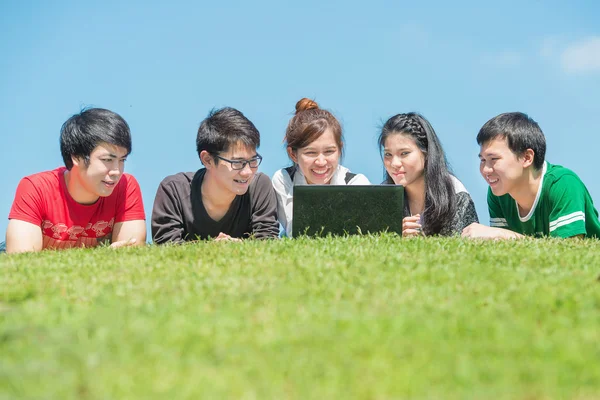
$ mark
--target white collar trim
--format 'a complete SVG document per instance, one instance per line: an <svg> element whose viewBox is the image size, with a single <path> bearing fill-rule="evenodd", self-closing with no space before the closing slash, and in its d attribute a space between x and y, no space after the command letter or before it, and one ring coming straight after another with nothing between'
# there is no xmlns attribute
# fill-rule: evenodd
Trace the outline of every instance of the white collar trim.
<svg viewBox="0 0 600 400"><path fill-rule="evenodd" d="M529 212L525 217L521 217L519 210L519 206L515 199L515 204L517 208L517 213L521 222L527 222L532 216L533 215L538 203L542 190L544 177L547 170L547 162L544 162L542 172L542 174L534 203Z"/></svg>

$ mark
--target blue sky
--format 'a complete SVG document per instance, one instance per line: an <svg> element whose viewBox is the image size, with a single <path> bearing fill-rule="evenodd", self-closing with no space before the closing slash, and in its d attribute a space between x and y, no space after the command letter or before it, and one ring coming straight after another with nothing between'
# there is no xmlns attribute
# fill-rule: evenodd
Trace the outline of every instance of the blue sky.
<svg viewBox="0 0 600 400"><path fill-rule="evenodd" d="M429 119L441 139L453 169L473 196L480 219L487 224L486 185L478 172L476 133L489 118L506 111L525 111L539 123L548 138L547 160L570 168L580 175L596 202L600 204L600 182L593 167L600 141L598 118L600 106L600 3L589 1L484 2L316 1L292 2L270 1L191 2L125 1L82 2L60 1L50 2L4 0L0 2L0 106L1 158L5 173L0 198L0 232L5 232L8 215L18 181L24 176L62 165L58 140L61 123L85 106L105 107L122 115L131 127L134 147L125 169L140 181L148 220L158 184L166 175L201 168L195 149L195 136L199 123L213 107L232 106L243 112L260 129L264 161L259 170L269 175L289 164L281 140L297 99L308 96L333 112L343 124L346 143L345 166L380 183L383 169L376 143L379 125L393 114L417 110Z"/></svg>

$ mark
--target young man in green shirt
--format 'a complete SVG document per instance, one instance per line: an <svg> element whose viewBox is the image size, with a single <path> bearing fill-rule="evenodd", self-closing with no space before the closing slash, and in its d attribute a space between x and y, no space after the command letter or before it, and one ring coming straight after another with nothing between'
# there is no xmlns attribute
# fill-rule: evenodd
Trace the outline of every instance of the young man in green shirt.
<svg viewBox="0 0 600 400"><path fill-rule="evenodd" d="M529 236L542 237L546 236L566 238L571 237L587 237L600 238L600 225L597 212L587 188L574 172L561 166L551 164L545 161L546 144L544 135L537 123L525 114L516 112L501 114L490 120L482 127L477 136L477 141L480 146L480 172L489 185L488 196L488 204L490 216L490 227L475 223L470 225L463 230L463 237L499 239Z"/></svg>

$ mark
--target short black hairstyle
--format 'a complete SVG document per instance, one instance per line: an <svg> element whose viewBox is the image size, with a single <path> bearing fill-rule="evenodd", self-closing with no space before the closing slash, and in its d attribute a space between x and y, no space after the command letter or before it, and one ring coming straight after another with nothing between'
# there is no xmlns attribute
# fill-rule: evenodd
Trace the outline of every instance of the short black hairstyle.
<svg viewBox="0 0 600 400"><path fill-rule="evenodd" d="M79 113L72 116L62 125L60 137L60 146L63 159L66 167L70 170L73 166L72 157L82 157L87 164L91 152L99 145L104 143L121 147L127 149L127 154L131 153L132 148L130 130L128 125L124 119L119 115L109 110L100 108L89 108L83 110Z"/></svg>
<svg viewBox="0 0 600 400"><path fill-rule="evenodd" d="M230 107L211 110L208 116L200 124L197 134L196 143L197 151L199 158L202 151L206 151L213 155L217 155L222 152L227 151L231 146L239 143L257 149L260 145L260 134L255 125L238 110Z"/></svg>
<svg viewBox="0 0 600 400"><path fill-rule="evenodd" d="M501 114L487 121L480 130L477 136L477 142L480 146L488 142L497 138L506 138L509 149L518 156L522 155L527 149L532 149L534 153L534 158L533 165L536 170L540 170L543 166L545 158L546 148L546 142L544 134L538 124L530 117L527 114L519 112L510 112Z"/></svg>

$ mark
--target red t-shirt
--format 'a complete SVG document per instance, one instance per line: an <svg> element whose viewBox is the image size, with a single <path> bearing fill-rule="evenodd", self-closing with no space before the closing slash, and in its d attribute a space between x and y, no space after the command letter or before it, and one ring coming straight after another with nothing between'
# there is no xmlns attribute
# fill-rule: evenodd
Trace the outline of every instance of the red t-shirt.
<svg viewBox="0 0 600 400"><path fill-rule="evenodd" d="M64 177L66 167L61 167L54 170L39 173L23 178L18 185L14 201L8 218L24 221L40 226L43 238L43 249L50 248L95 247L99 242L111 239L112 230L115 223L133 220L145 220L145 216L140 187L134 177L128 174L124 174L110 196L106 197L100 197L94 204L86 205L77 203L68 192Z"/></svg>

